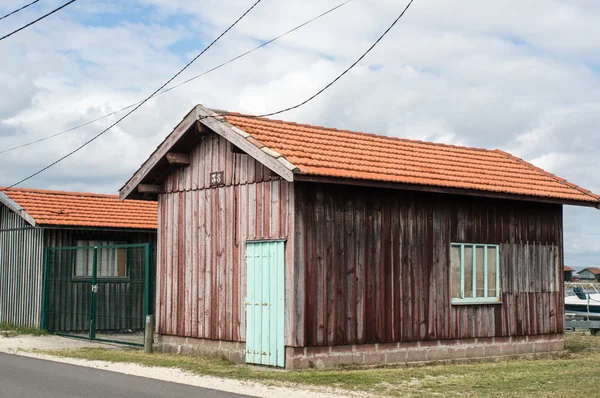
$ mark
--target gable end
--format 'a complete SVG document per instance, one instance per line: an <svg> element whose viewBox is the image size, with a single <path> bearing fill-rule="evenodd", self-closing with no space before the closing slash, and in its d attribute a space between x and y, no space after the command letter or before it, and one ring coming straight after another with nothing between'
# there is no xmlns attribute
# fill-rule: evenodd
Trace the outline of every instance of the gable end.
<svg viewBox="0 0 600 398"><path fill-rule="evenodd" d="M277 152L273 151L256 141L248 134L230 124L217 114L209 109L198 104L176 127L158 147L154 152L119 191L121 200L130 199L141 199L152 200L156 199L156 193L147 192L146 187L159 185L175 166L168 161L167 156L170 152L190 153L195 145L200 143L201 137L207 133L215 133L228 141L239 150L247 154L285 180L291 183L294 179L294 173L298 169ZM143 189L139 189L141 185Z"/></svg>

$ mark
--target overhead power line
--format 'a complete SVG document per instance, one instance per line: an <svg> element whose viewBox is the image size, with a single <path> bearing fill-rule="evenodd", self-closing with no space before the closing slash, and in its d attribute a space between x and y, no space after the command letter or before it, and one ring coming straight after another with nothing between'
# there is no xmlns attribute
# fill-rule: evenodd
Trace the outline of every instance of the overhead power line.
<svg viewBox="0 0 600 398"><path fill-rule="evenodd" d="M0 41L5 39L29 27L34 24L35 24L39 22L43 19L47 18L51 15L61 10L67 6L72 4L76 2L78 0L72 0L68 2L59 7L54 9L47 14L43 15L34 21L30 22L26 25L21 27L18 29L13 31L8 34L1 37L0 36Z"/></svg>
<svg viewBox="0 0 600 398"><path fill-rule="evenodd" d="M281 110L257 116L258 117L268 117L283 113L291 110L296 109L306 104L314 99L325 91L333 85L352 69L370 53L377 45L389 32L404 15L413 2L415 0L411 0L399 15L393 22L373 44L352 64L332 81L312 96L298 104L289 107Z"/></svg>
<svg viewBox="0 0 600 398"><path fill-rule="evenodd" d="M16 186L32 178L50 168L74 154L101 136L119 123L133 113L175 79L196 61L201 56L207 51L251 11L263 0L258 0L247 10L231 25L215 39L203 50L178 72L165 83L145 99L111 125L75 149L53 162L34 173L8 187L11 188Z"/></svg>
<svg viewBox="0 0 600 398"><path fill-rule="evenodd" d="M2 20L12 15L17 13L22 10L23 10L36 3L40 1L41 0L36 0L32 2L25 5L20 8L13 11L1 17L0 16L0 20Z"/></svg>
<svg viewBox="0 0 600 398"><path fill-rule="evenodd" d="M165 89L153 96L156 97L171 91L208 74L244 57L290 34L315 21L325 16L352 1L348 0L322 13L274 38L271 39L254 48L243 53L202 73L194 76L169 88ZM89 125L133 107L141 103L141 101L126 106L120 109L84 123L54 134L29 142L3 150L0 150L0 154L6 153L18 149L32 145L64 134Z"/></svg>
<svg viewBox="0 0 600 398"><path fill-rule="evenodd" d="M258 0L253 6L244 13L241 17L214 41L173 77L133 109L110 126L71 152L38 171L10 186L8 188L14 187L32 178L67 158L80 150L109 130L140 107L159 92L186 69L200 56L212 46L217 41L234 26L262 0ZM311 101L328 89L352 69L374 49L377 45L389 32L405 14L408 9L415 0L411 0L399 15L374 43L353 63L345 70L333 80L312 96L298 104L273 112L260 115L250 116L245 117L253 118L268 117L283 113L300 107ZM208 116L204 116L203 119L211 117L215 118L222 115L212 115Z"/></svg>
<svg viewBox="0 0 600 398"><path fill-rule="evenodd" d="M0 154L6 153L11 151L33 145L64 134L69 132L86 126L116 114L122 111L130 108L136 105L141 103L141 101L134 104L128 106L116 111L109 113L97 118L87 122L79 125L60 132L29 142L13 147L0 151Z"/></svg>
<svg viewBox="0 0 600 398"><path fill-rule="evenodd" d="M353 63L345 70L333 80L312 96L298 104L273 112L267 113L260 115L237 115L237 116L249 118L257 118L274 116L300 107L310 102L329 88L339 80L359 63L389 32L404 15L413 2L415 0L410 0L410 1L397 18L393 22L373 44ZM209 115L201 117L201 119L212 118L216 118L220 116L227 116L224 114L216 114L214 115Z"/></svg>
<svg viewBox="0 0 600 398"><path fill-rule="evenodd" d="M578 259L565 256L564 258L568 260L569 260L586 263L595 264L600 264L600 260L598 261L594 261Z"/></svg>
<svg viewBox="0 0 600 398"><path fill-rule="evenodd" d="M27 28L57 12L73 3L78 0L72 0L42 16L26 25L25 25L18 29L2 37L0 37L0 41L5 39Z"/></svg>

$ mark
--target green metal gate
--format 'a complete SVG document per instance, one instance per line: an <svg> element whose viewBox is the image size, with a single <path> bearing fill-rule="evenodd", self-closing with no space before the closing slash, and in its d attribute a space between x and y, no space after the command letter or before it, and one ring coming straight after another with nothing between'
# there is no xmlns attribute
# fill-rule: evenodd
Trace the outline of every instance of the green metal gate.
<svg viewBox="0 0 600 398"><path fill-rule="evenodd" d="M246 312L246 352L245 359L247 363L283 367L285 363L284 330L284 306L285 302L284 275L285 266L284 257L284 241L261 241L259 242L248 242L246 252L247 274L247 296L245 304Z"/></svg>
<svg viewBox="0 0 600 398"><path fill-rule="evenodd" d="M151 244L119 244L103 246L47 247L45 255L44 306L42 326L51 333L93 340L116 342L134 345L144 345L145 316L151 314L151 297L152 293L151 272Z"/></svg>

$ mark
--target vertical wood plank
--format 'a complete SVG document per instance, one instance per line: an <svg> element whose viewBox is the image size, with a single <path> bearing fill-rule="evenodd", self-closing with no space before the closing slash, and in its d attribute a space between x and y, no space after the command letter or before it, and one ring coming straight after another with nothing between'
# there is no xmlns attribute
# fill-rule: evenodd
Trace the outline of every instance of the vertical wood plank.
<svg viewBox="0 0 600 398"><path fill-rule="evenodd" d="M197 280L196 293L197 308L196 321L196 330L194 337L200 338L205 335L204 323L205 321L205 288L206 266L205 258L207 249L205 244L207 235L206 222L206 209L205 190L198 190L196 198L197 218L196 216L197 223L196 232L197 257L195 260L197 265L196 276Z"/></svg>
<svg viewBox="0 0 600 398"><path fill-rule="evenodd" d="M227 192L225 208L224 209L225 219L229 222L227 223L225 253L226 251L226 268L225 272L226 276L226 309L225 314L226 320L225 324L227 340L234 341L234 323L237 323L237 304L235 301L237 294L237 286L234 286L234 273L237 273L234 269L234 256L236 248L235 236L238 224L237 211L235 200L235 191L236 187L230 186L225 188ZM234 159L231 157L231 163Z"/></svg>
<svg viewBox="0 0 600 398"><path fill-rule="evenodd" d="M194 241L193 236L194 224L189 222L188 220L193 220L192 203L193 196L190 192L184 195L185 204L184 219L185 236L184 240L185 250L185 257L182 262L186 265L183 270L185 277L185 287L184 306L182 310L185 315L184 318L185 336L192 336L192 328L193 308L192 304L193 298L193 287L192 272L194 267L193 262L194 257L192 249ZM191 189L191 178L188 182Z"/></svg>
<svg viewBox="0 0 600 398"><path fill-rule="evenodd" d="M356 287L357 267L356 252L357 248L356 239L356 226L354 222L355 208L352 198L346 198L344 205L344 226L345 238L344 245L345 263L350 268L347 272L346 289L347 295L345 303L346 307L345 315L347 319L346 328L346 344L357 341L356 336L356 302L357 298Z"/></svg>
<svg viewBox="0 0 600 398"><path fill-rule="evenodd" d="M185 211L186 209L185 192L181 191L178 194L178 238L177 245L178 249L177 272L177 297L176 306L177 320L176 329L178 335L185 334L185 326L186 314L184 308L185 308L186 286L185 274L186 256L186 230Z"/></svg>

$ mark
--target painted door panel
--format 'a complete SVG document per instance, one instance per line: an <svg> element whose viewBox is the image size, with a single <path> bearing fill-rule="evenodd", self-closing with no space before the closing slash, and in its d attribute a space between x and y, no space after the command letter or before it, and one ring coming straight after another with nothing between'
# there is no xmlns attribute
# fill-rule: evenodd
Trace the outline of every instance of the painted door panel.
<svg viewBox="0 0 600 398"><path fill-rule="evenodd" d="M284 241L262 241L260 242L248 242L246 250L247 276L247 296L245 304L246 312L246 363L283 367L285 366L284 344Z"/></svg>

